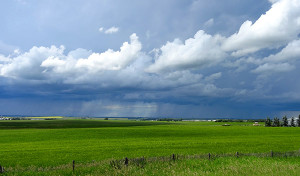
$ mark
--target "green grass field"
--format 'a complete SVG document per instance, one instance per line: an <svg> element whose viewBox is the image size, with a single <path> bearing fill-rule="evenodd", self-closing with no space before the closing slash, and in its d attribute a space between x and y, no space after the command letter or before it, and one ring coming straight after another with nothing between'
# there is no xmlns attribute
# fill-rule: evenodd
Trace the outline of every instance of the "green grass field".
<svg viewBox="0 0 300 176"><path fill-rule="evenodd" d="M98 175L102 172L108 175L116 175L129 174L140 175L156 173L167 163L148 163L144 169L139 169L132 166L119 170L110 171L114 168L109 167L109 161L113 159L121 159L126 157L133 158L140 157L169 156L173 153L183 155L207 154L208 153L216 154L233 153L237 152L244 153L264 153L272 151L281 152L299 150L300 146L300 128L295 128L252 126L252 123L228 123L232 126L221 126L225 123L207 122L143 122L129 121L79 120L56 120L28 121L0 121L0 164L12 171L5 174L20 175L32 175L36 173L48 175L71 175L75 173L70 172L72 160L75 160L79 167L84 166L76 172L81 175L91 174ZM286 158L285 160L279 159L271 159L246 157L239 162L235 159L218 158L212 161L186 160L179 161L175 163L168 164L168 169L160 172L168 172L174 170L180 174L161 174L164 175L184 175L181 169L188 170L192 173L187 175L204 175L205 168L208 169L207 174L219 175L221 172L226 175L231 175L235 171L212 170L212 167L219 168L240 164L241 168L249 166L255 168L259 166L265 168L264 162L271 168L284 163L295 172L300 170L300 161L299 157ZM237 168L231 168L239 171L234 174L242 175L246 172ZM200 169L201 163L207 163L207 166L203 167L204 171ZM55 171L46 168L56 168ZM98 168L91 167L96 164ZM254 164L248 165L254 161L255 160ZM182 166L177 166L180 162ZM19 172L23 169L22 174ZM272 171L276 171L274 167Z"/></svg>

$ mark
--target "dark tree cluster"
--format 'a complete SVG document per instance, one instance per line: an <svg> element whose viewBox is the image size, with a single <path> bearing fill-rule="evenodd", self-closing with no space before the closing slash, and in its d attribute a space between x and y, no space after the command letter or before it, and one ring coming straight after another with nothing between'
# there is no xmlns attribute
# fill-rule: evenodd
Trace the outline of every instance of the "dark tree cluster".
<svg viewBox="0 0 300 176"><path fill-rule="evenodd" d="M218 119L216 120L214 121L216 122L265 122L265 119Z"/></svg>
<svg viewBox="0 0 300 176"><path fill-rule="evenodd" d="M167 122L174 121L181 121L184 119L180 118L181 119L177 118L160 118L156 120L159 121L169 121Z"/></svg>
<svg viewBox="0 0 300 176"><path fill-rule="evenodd" d="M267 118L265 121L265 126L268 127L300 127L300 114L296 120L295 119L294 117L291 118L290 123L289 125L288 118L286 116L282 117L282 120L280 120L280 119L276 117L272 120L268 117Z"/></svg>

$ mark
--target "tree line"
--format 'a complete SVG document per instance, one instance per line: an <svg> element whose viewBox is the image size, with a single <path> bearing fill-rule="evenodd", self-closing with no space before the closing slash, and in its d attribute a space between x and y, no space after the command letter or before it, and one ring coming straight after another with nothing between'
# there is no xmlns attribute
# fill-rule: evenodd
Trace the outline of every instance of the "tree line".
<svg viewBox="0 0 300 176"><path fill-rule="evenodd" d="M216 119L215 122L265 122L265 119Z"/></svg>
<svg viewBox="0 0 300 176"><path fill-rule="evenodd" d="M289 124L288 119L286 116L282 117L281 121L279 118L275 117L273 120L268 117L267 118L265 121L265 126L268 127L300 127L300 114L296 120L293 116L291 119Z"/></svg>

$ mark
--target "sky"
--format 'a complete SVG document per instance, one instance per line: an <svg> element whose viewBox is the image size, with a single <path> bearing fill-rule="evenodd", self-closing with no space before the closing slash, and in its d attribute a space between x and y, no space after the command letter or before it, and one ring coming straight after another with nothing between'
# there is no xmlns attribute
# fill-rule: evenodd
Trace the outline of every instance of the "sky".
<svg viewBox="0 0 300 176"><path fill-rule="evenodd" d="M48 115L103 117L165 117L188 118L258 118L290 116L299 116L300 109L300 0L228 0L224 1L213 0L80 0L1 0L0 5L0 115Z"/></svg>

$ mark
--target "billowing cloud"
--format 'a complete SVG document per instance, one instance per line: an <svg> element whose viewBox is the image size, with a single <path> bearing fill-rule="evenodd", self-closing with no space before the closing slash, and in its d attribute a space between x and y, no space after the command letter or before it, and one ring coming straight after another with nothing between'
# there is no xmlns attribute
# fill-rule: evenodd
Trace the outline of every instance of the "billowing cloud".
<svg viewBox="0 0 300 176"><path fill-rule="evenodd" d="M152 72L160 72L176 70L180 70L197 68L208 67L216 64L222 61L226 57L226 53L222 51L219 44L223 41L223 37L218 35L212 36L208 34L201 30L195 34L194 38L187 39L184 43L180 39L176 39L172 42L169 42L165 45L161 47L161 53L156 60L154 64L149 66L149 68L145 71Z"/></svg>
<svg viewBox="0 0 300 176"><path fill-rule="evenodd" d="M280 72L289 72L295 69L295 64L299 59L300 61L300 50L299 52L300 44L300 40L296 40L292 41L285 47L279 52L275 54L272 54L260 60L258 60L256 64L259 66L255 69L251 72L258 73L268 75L273 73Z"/></svg>
<svg viewBox="0 0 300 176"><path fill-rule="evenodd" d="M98 73L102 71L115 70L120 70L125 68L134 62L139 56L142 45L140 43L135 33L130 36L130 43L124 42L119 51L108 50L102 53L93 53L90 51L83 49L78 49L71 51L66 55L64 53L65 49L63 46L59 47L54 46L48 47L34 47L27 52L14 57L6 57L2 55L0 57L1 61L0 66L0 75L4 77L9 77L18 80L22 79L27 80L46 80L44 81L55 79L63 80L69 82L66 80L74 80L73 82L80 78L82 79L91 77L92 73L94 77Z"/></svg>
<svg viewBox="0 0 300 176"><path fill-rule="evenodd" d="M12 58L6 58L10 61L9 62L0 66L0 75L5 77L9 77L19 79L39 80L43 79L43 74L40 74L43 72L44 68L40 66L43 61L50 57L64 57L63 53L65 48L62 46L58 48L54 46L50 46L52 47L34 47L32 48L27 52L16 57Z"/></svg>
<svg viewBox="0 0 300 176"><path fill-rule="evenodd" d="M264 62L292 62L296 60L300 60L300 40L296 40L292 41L285 47L279 52L275 54L272 54L263 59Z"/></svg>
<svg viewBox="0 0 300 176"><path fill-rule="evenodd" d="M273 3L272 8L263 15L254 23L250 21L245 21L241 26L238 32L229 37L223 44L222 48L227 51L232 51L234 56L240 56L244 55L248 53L252 53L264 48L276 48L286 44L290 41L297 38L300 30L300 1L296 0L282 0L278 1L272 1Z"/></svg>
<svg viewBox="0 0 300 176"><path fill-rule="evenodd" d="M111 70L118 70L122 69L126 67L134 61L138 56L142 46L137 37L135 33L130 36L130 43L126 42L121 46L120 51L114 51L110 49L102 53L93 53L86 57L80 57L74 58L73 56L86 52L85 50L75 51L70 52L68 56L60 58L58 57L52 57L54 56L49 57L41 63L41 67L46 68L53 69L54 71L59 73L64 72L70 72L74 70L80 71L84 73L96 73L100 71Z"/></svg>
<svg viewBox="0 0 300 176"><path fill-rule="evenodd" d="M119 70L127 66L133 61L137 58L142 46L137 37L135 33L130 36L131 43L125 42L120 49L120 51L107 50L106 52L102 53L94 53L91 55L86 59L79 59L77 63L76 62L76 67L81 68L85 68L89 71L95 72L103 70Z"/></svg>

